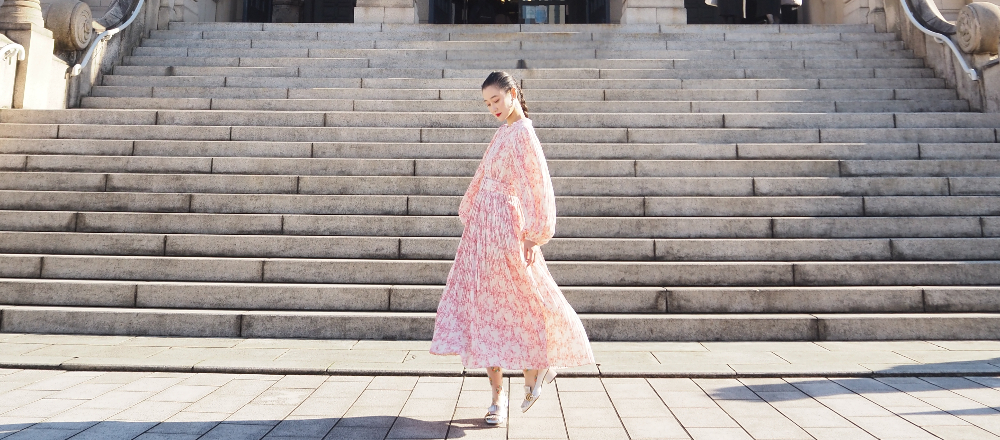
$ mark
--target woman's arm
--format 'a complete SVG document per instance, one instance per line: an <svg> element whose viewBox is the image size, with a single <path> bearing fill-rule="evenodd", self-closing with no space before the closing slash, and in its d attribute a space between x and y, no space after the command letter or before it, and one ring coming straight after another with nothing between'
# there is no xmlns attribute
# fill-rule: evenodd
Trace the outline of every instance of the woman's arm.
<svg viewBox="0 0 1000 440"><path fill-rule="evenodd" d="M515 135L516 148L514 148L514 166L518 169L515 175L519 176L518 181L515 185L518 191L524 220L523 237L525 244L526 260L529 248L543 245L551 239L555 232L556 208L551 180L544 155L539 141L530 127L520 127Z"/></svg>

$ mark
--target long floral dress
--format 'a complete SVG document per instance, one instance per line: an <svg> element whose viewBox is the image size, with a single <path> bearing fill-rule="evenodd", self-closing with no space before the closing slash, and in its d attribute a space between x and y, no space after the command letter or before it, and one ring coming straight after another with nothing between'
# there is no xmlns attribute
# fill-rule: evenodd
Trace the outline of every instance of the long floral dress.
<svg viewBox="0 0 1000 440"><path fill-rule="evenodd" d="M530 369L568 367L595 363L584 327L552 278L539 251L533 264L528 266L524 257L522 241L526 239L541 245L549 241L554 233L556 214L553 190L543 152L529 119L523 118L511 124L501 126L492 139L459 208L459 216L465 227L437 312L434 335L430 352L441 355L458 354L467 369L497 366L507 369Z"/></svg>

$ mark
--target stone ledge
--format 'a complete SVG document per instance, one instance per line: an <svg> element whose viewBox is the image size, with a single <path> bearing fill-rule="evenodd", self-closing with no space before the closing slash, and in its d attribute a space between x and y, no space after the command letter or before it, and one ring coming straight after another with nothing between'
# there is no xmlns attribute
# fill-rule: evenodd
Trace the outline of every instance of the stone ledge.
<svg viewBox="0 0 1000 440"><path fill-rule="evenodd" d="M456 356L439 357L428 354L429 341L327 340L92 336L0 333L0 351L11 354L0 356L0 368L44 370L302 375L372 376L442 376L447 377L484 376L482 369L464 370ZM915 341L839 342L807 342L803 341L746 343L738 342L595 342L593 346L598 364L560 370L560 377L653 378L894 377L935 376L1000 376L1000 340L964 341ZM170 354L172 348L184 352L184 356ZM253 351L269 352L254 358ZM520 372L510 371L506 375L517 376Z"/></svg>

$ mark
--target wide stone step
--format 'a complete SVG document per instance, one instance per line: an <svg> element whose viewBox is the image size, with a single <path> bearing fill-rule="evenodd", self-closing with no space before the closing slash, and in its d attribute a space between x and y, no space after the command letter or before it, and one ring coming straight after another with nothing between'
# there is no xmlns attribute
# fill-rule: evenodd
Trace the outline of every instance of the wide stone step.
<svg viewBox="0 0 1000 440"><path fill-rule="evenodd" d="M306 40L296 41L266 40L252 42L251 47L239 42L234 45L242 47L176 47L140 46L133 49L132 56L217 57L375 58L402 60L412 59L433 60L486 60L490 59L527 60L630 59L852 59L879 58L913 58L913 50L903 49L901 42L875 43L878 47L856 47L852 44L801 43L800 48L768 48L772 43L721 42L715 45L710 42L688 43L672 43L685 48L673 49L666 47L647 49L629 49L627 45L607 49L595 48L560 48L550 49L543 43L535 44L530 48L483 48L455 49L437 48L433 49L415 48L342 48L340 41Z"/></svg>
<svg viewBox="0 0 1000 440"><path fill-rule="evenodd" d="M958 261L746 262L715 261L703 262L636 261L632 262L598 261L552 261L547 266L558 284L568 286L826 286L1000 285L1000 262L995 261ZM444 284L453 261L446 260L313 259L134 256L52 255L0 254L0 277L125 280L266 282L377 284Z"/></svg>
<svg viewBox="0 0 1000 440"><path fill-rule="evenodd" d="M455 70L485 70L504 69L510 71L517 78L529 77L532 69L655 69L660 70L675 69L838 69L893 68L925 68L923 60L919 58L809 59L683 59L554 59L530 60L530 64L519 65L519 59L503 60L407 60L406 64L408 68ZM126 56L123 65L133 66L242 67L274 67L278 68L297 67L320 68L399 68L399 62L391 59L308 57L297 57L279 56L275 57L233 56L208 58L204 57L169 56Z"/></svg>
<svg viewBox="0 0 1000 440"><path fill-rule="evenodd" d="M59 232L9 232L0 232L0 253L18 254L115 255L250 258L328 258L401 259L405 260L436 259L446 260L454 256L459 242L457 237L330 236L288 235L255 235L159 234ZM615 238L555 238L543 248L548 261L865 261L1000 260L1000 238L915 238L827 239L798 238L792 239L637 239Z"/></svg>
<svg viewBox="0 0 1000 440"><path fill-rule="evenodd" d="M213 337L360 339L430 339L433 333L434 313L348 312L207 311L176 309L128 309L72 307L5 306L2 330L6 332ZM667 341L866 340L918 339L929 340L964 339L987 339L1000 330L1000 315L993 313L913 313L907 314L790 314L668 315L632 314L580 314L591 341Z"/></svg>
<svg viewBox="0 0 1000 440"><path fill-rule="evenodd" d="M617 101L797 101L868 101L957 100L956 90L950 89L818 89L672 89L667 93L653 89L626 90L622 89L541 89L531 90L528 101L529 105L536 100L543 101L605 101L611 103ZM228 99L228 103L237 100L260 99L283 100L290 102L296 100L386 100L390 101L411 100L424 101L429 100L477 102L481 95L470 89L407 89L343 88L303 89L299 88L207 87L195 87L95 86L92 90L95 97L130 97L196 99Z"/></svg>
<svg viewBox="0 0 1000 440"><path fill-rule="evenodd" d="M536 69L515 71L519 79L735 79L747 78L752 79L812 78L816 79L855 78L929 78L934 76L932 70L920 67L901 68L787 69L775 69L771 65L760 68L702 69L681 68L661 69ZM486 77L491 71L483 69L378 68L311 67L294 65L279 67L183 66L127 65L114 67L114 75L137 76L181 76L276 77L363 78L466 78L481 79Z"/></svg>
<svg viewBox="0 0 1000 440"><path fill-rule="evenodd" d="M186 157L363 158L398 159L480 159L486 146L480 143L381 143L347 142L335 143L240 141L98 140L89 139L24 139L0 138L0 152L10 154ZM938 160L1000 159L1000 143L874 143L710 144L648 144L630 143L627 149L620 148L622 144L580 143L546 143L543 148L549 160L565 159L586 160L600 159L651 160L715 159L790 160L804 159L825 160L919 159Z"/></svg>
<svg viewBox="0 0 1000 440"><path fill-rule="evenodd" d="M890 89L898 88L917 89L942 89L946 86L941 78L863 78L850 80L840 79L581 79L570 81L554 79L525 79L521 81L528 93L540 89L561 89L624 90L643 89L667 90L678 89ZM108 75L103 78L103 86L138 87L206 87L249 88L335 88L416 89L458 89L473 93L478 92L482 81L478 78L343 78L308 77L180 76L136 76Z"/></svg>
<svg viewBox="0 0 1000 440"><path fill-rule="evenodd" d="M467 177L475 172L479 161L472 159L377 159L309 158L193 157L16 155L0 154L0 170L22 172L153 173L346 176L410 176ZM549 160L549 170L552 177L884 177L892 176L913 177L1000 177L1000 162L991 160L793 160L566 160ZM981 184L988 180L975 180Z"/></svg>
<svg viewBox="0 0 1000 440"><path fill-rule="evenodd" d="M617 112L626 113L719 113L729 111L742 113L791 112L815 113L854 112L864 113L925 112L963 112L969 110L968 102L964 100L838 101L597 101L533 101L529 102L532 112L547 113L559 113L569 109L579 113ZM378 111L452 112L457 111L473 112L482 110L482 105L471 101L417 100L284 99L160 98L134 97L83 97L81 108L126 109L200 110L308 111Z"/></svg>
<svg viewBox="0 0 1000 440"><path fill-rule="evenodd" d="M96 112L85 109L53 110L9 110L0 110L0 122L14 124L69 124L221 126L250 126L396 128L492 128L499 124L494 118L484 112L389 112L379 111L301 112L270 112L226 110L111 110ZM1000 115L976 113L777 113L534 113L533 119L544 128L584 128L588 129L615 128L639 129L648 128L823 128L827 129L848 128L972 128L1000 126Z"/></svg>
<svg viewBox="0 0 1000 440"><path fill-rule="evenodd" d="M346 176L203 174L18 172L7 172L0 176L0 189L35 191L86 191L172 193L359 195L461 196L466 190L471 179L467 177L409 176ZM920 177L623 177L553 177L552 182L557 195L571 196L626 197L651 196L842 196L915 195L936 196L959 195L1000 195L1000 178Z"/></svg>
<svg viewBox="0 0 1000 440"><path fill-rule="evenodd" d="M412 215L455 216L461 196L413 196L238 194L203 194L49 191L18 191L0 190L0 208L7 210L132 212L250 213L346 215ZM835 217L848 216L1000 216L1000 196L968 196L764 197L715 197L556 197L559 215L594 217L670 217L803 216Z"/></svg>
<svg viewBox="0 0 1000 440"><path fill-rule="evenodd" d="M113 212L35 211L0 210L0 230L12 231L117 233L218 234L257 234L424 237L460 237L464 228L456 216L387 215L381 216L359 215L236 214ZM769 238L853 238L946 237L955 238L1000 237L1000 219L993 217L963 216L953 217L654 217L581 217L559 216L556 238Z"/></svg>
<svg viewBox="0 0 1000 440"><path fill-rule="evenodd" d="M285 48L298 49L302 48L410 50L452 50L475 51L496 50L507 51L524 50L528 51L637 50L707 50L722 51L745 50L757 51L800 50L832 51L849 49L862 50L903 50L906 46L900 41L842 41L838 40L816 41L801 41L793 39L764 41L714 41L670 40L662 38L647 38L626 39L622 36L591 41L577 40L528 39L488 37L470 41L455 41L398 39L394 38L361 40L316 38L318 33L293 34L263 33L208 33L208 38L187 40L167 39L145 39L140 47L161 48ZM325 33L322 37L335 36ZM312 38L291 38L297 36Z"/></svg>
<svg viewBox="0 0 1000 440"><path fill-rule="evenodd" d="M27 172L43 171L73 172L223 174L336 175L375 176L451 176L467 177L473 175L479 162L473 159L377 159L301 158L193 157L20 155L0 155L0 170ZM601 160L553 160L548 161L549 174L554 177L805 177L835 177L841 174L839 162L830 160L719 160L697 161ZM928 172L952 171L954 175L989 175L998 173L995 161L928 161L942 164L927 164ZM907 173L908 168L920 166L924 161L901 161L903 169L893 168L894 161L844 161L851 175L878 175L877 170L883 168L891 171L884 174L919 174L920 169Z"/></svg>
<svg viewBox="0 0 1000 440"><path fill-rule="evenodd" d="M139 308L178 308L198 310L278 310L333 311L435 312L443 286L313 284L152 282L18 279L0 279L0 299L7 305ZM675 314L702 313L885 313L1000 312L999 288L994 286L910 287L875 287L861 286L836 288L818 287L714 288L710 287L669 288L649 287L567 287L561 290L578 313L662 313Z"/></svg>
<svg viewBox="0 0 1000 440"><path fill-rule="evenodd" d="M319 30L331 32L421 32L448 33L462 32L471 33L522 32L614 32L677 33L685 32L696 33L737 33L770 34L785 33L796 34L833 33L875 33L875 27L871 24L800 25L796 24L784 24L777 26L739 25L673 25L639 24L626 25L612 24L560 24L556 25L538 24L509 24L501 25L445 24L432 26L412 24L389 24L367 23L363 24L265 23L228 23L170 22L168 30L198 31L238 30L245 31L314 31Z"/></svg>

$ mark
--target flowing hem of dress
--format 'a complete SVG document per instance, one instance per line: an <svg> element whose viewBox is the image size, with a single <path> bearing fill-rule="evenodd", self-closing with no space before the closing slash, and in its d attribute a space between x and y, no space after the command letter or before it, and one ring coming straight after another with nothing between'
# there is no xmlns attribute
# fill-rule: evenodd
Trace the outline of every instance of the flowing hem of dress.
<svg viewBox="0 0 1000 440"><path fill-rule="evenodd" d="M463 360L463 367L470 369L495 367L499 367L503 369L510 370L544 369L548 368L553 369L562 369L582 366L591 365L596 363L594 359L583 360L562 364L552 364L537 366L525 366L521 365L515 366L511 366L514 364L486 365L480 365L475 363L467 364ZM453 352L441 353L430 351L430 354L440 356L458 356L463 357L461 353L457 352Z"/></svg>

